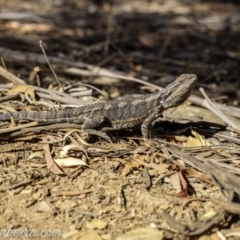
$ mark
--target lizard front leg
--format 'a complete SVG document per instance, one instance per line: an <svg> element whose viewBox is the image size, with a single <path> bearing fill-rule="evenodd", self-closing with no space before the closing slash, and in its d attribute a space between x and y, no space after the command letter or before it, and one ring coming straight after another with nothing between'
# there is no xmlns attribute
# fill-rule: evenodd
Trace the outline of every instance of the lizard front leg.
<svg viewBox="0 0 240 240"><path fill-rule="evenodd" d="M95 128L102 124L106 120L104 116L96 116L93 118L89 118L85 117L82 126L82 131L88 134L92 135L96 135L105 139L111 142L110 138L106 133L99 131L95 130L94 128Z"/></svg>
<svg viewBox="0 0 240 240"><path fill-rule="evenodd" d="M158 109L151 114L145 119L141 125L141 131L144 138L149 138L151 125L153 122L154 121L158 118L162 116L163 107L159 107Z"/></svg>

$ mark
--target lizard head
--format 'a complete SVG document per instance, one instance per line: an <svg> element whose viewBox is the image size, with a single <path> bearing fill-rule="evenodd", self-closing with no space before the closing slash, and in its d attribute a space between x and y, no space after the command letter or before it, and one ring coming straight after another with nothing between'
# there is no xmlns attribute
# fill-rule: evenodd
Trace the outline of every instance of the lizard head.
<svg viewBox="0 0 240 240"><path fill-rule="evenodd" d="M162 98L160 103L164 108L165 109L178 106L188 99L192 92L198 80L197 75L193 74L182 74L173 82L166 87L163 92Z"/></svg>

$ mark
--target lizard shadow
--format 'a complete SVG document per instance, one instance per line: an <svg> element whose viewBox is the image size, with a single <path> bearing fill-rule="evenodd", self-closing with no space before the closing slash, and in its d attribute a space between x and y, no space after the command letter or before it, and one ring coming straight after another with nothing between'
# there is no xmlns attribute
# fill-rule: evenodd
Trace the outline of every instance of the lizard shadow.
<svg viewBox="0 0 240 240"><path fill-rule="evenodd" d="M204 135L206 137L211 137L218 133L222 132L226 130L227 126L221 124L210 122L199 120L201 121L187 121L181 122L165 120L163 121L156 122L153 128L155 132L159 135L166 135L170 134L179 135L184 135L188 136L191 135L191 130L193 130L200 134Z"/></svg>
<svg viewBox="0 0 240 240"><path fill-rule="evenodd" d="M169 135L175 135L182 136L180 135L190 136L191 134L191 130L193 130L202 135L205 137L212 137L218 133L222 133L222 132L226 131L227 126L221 124L210 122L199 120L201 121L187 121L189 120L178 122L179 121L164 120L160 120L162 121L157 121L151 128L151 132L153 137L161 138L161 137L165 138ZM107 128L106 133L112 137L121 138L126 138L135 136L138 137L142 137L141 130L141 124L138 125L132 128L122 129ZM240 144L240 139L239 142Z"/></svg>

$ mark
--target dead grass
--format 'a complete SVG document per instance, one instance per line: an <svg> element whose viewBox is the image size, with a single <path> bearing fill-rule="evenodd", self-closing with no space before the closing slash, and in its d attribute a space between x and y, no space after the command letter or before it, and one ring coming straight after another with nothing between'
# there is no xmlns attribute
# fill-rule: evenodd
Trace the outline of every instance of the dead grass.
<svg viewBox="0 0 240 240"><path fill-rule="evenodd" d="M144 140L137 129L111 132L112 143L95 137L87 137L82 134L80 125L66 123L42 125L36 122L14 123L2 122L0 131L1 147L1 173L0 178L1 206L0 235L2 229L23 230L60 230L62 237L68 239L178 239L218 238L237 239L239 232L239 197L240 193L239 178L239 106L238 97L239 59L238 55L239 7L231 3L201 1L187 4L180 1L115 1L88 2L67 1L57 4L12 1L4 4L0 17L2 67L0 73L1 112L34 110L39 111L77 107L97 101L104 101L124 94L153 91L165 86L182 73L196 73L199 77L198 87L204 87L201 94L197 87L189 102L178 108L167 112L154 126L156 139ZM48 59L57 75L58 80L53 75L39 45L41 39Z"/></svg>

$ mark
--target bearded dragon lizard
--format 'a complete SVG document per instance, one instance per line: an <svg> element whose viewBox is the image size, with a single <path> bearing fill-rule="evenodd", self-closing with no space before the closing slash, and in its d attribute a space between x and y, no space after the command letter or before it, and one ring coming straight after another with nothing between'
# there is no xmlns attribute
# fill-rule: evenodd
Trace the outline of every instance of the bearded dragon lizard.
<svg viewBox="0 0 240 240"><path fill-rule="evenodd" d="M82 123L82 130L87 133L100 136L105 138L109 138L104 131L110 128L104 128L99 131L95 129L101 126L103 123L113 129L122 129L131 128L141 124L141 131L144 138L149 138L150 128L153 122L158 118L162 116L162 112L169 108L175 107L183 103L191 94L197 82L197 76L194 74L183 74L161 91L149 94L138 94L128 95L109 101L96 103L71 109L66 109L58 111L45 111L41 112L33 111L23 111L0 114L0 121L9 121L13 119L16 121L35 121L49 123L69 122L70 123Z"/></svg>

